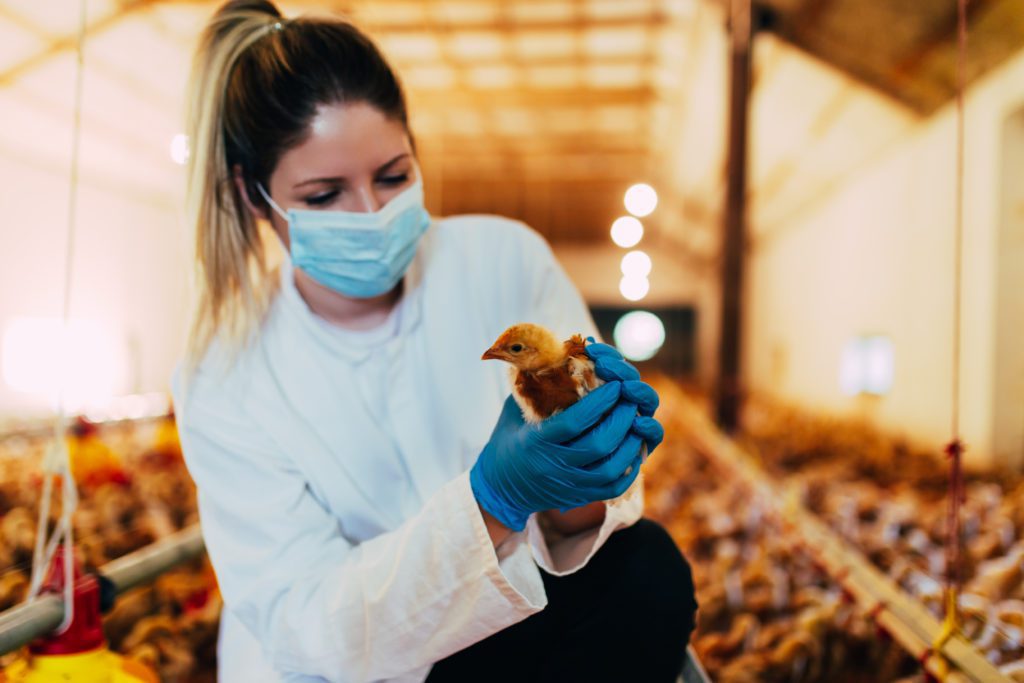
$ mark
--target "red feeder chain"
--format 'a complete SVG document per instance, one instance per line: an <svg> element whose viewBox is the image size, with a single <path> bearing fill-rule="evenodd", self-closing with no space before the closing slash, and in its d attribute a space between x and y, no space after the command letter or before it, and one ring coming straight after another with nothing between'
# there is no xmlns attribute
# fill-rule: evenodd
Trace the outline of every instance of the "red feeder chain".
<svg viewBox="0 0 1024 683"><path fill-rule="evenodd" d="M932 646L932 651L941 654L943 645L952 637L960 633L959 594L961 575L962 537L960 519L960 509L965 499L962 465L964 446L959 433L961 334L962 324L962 266L964 211L964 92L966 85L967 32L967 0L957 0L957 75L956 106L957 112L955 213L953 338L951 424L952 439L944 449L950 461L950 469L946 551L946 613L942 631Z"/></svg>

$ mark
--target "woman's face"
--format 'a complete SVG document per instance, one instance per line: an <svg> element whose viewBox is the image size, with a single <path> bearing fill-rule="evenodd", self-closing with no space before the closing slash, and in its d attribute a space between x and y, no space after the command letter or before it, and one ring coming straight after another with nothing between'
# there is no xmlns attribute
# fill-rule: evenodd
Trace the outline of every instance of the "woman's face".
<svg viewBox="0 0 1024 683"><path fill-rule="evenodd" d="M335 210L354 212L376 212L414 182L418 173L408 135L402 124L385 116L379 109L362 102L320 106L312 121L308 138L283 154L269 180L269 193L282 209ZM286 247L290 247L287 221L271 210L267 216Z"/></svg>

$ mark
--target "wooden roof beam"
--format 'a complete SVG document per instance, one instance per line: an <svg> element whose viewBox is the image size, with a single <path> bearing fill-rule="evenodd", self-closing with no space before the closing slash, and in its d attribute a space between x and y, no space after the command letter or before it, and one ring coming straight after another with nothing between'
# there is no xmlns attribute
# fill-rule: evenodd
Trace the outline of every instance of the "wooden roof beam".
<svg viewBox="0 0 1024 683"><path fill-rule="evenodd" d="M661 12L652 13L649 17L640 19L621 19L579 16L566 21L503 19L497 18L493 21L418 23L387 23L371 21L360 16L358 11L350 15L354 22L374 35L388 36L392 35L432 33L442 26L447 30L459 32L492 32L510 35L521 32L554 32L561 33L598 28L611 28L624 30L658 28L669 26L673 23L669 16Z"/></svg>
<svg viewBox="0 0 1024 683"><path fill-rule="evenodd" d="M26 73L42 65L48 61L64 52L76 49L78 37L77 33L53 39L48 46L0 72L0 87L7 86ZM158 0L123 0L116 9L108 14L88 22L85 30L86 40L92 35L99 33L107 29L136 12L147 9Z"/></svg>
<svg viewBox="0 0 1024 683"><path fill-rule="evenodd" d="M470 107L483 111L512 106L533 108L618 106L625 105L649 105L659 97L659 93L653 87L599 88L583 88L555 89L548 90L525 88L499 88L493 89L481 88L470 91L426 90L410 90L409 97L412 107L428 107L442 109Z"/></svg>

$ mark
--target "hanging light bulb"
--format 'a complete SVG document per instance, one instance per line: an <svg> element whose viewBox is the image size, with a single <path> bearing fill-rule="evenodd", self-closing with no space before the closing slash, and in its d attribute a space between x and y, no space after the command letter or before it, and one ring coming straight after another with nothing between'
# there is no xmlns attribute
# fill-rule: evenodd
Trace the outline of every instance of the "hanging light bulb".
<svg viewBox="0 0 1024 683"><path fill-rule="evenodd" d="M646 278L650 273L652 269L652 262L649 256L645 252L638 250L634 250L624 255L622 259L620 267L624 276L631 277L641 277Z"/></svg>
<svg viewBox="0 0 1024 683"><path fill-rule="evenodd" d="M628 300L633 301L637 301L643 299L649 291L650 286L647 278L640 276L624 276L620 281L619 289L621 294Z"/></svg>
<svg viewBox="0 0 1024 683"><path fill-rule="evenodd" d="M184 133L179 133L173 137L170 146L170 154L173 161L180 165L184 165L189 157L188 138Z"/></svg>
<svg viewBox="0 0 1024 683"><path fill-rule="evenodd" d="M626 192L624 199L624 204L627 210L633 215L637 217L643 217L648 215L653 212L657 205L658 201L657 194L653 187L644 183L632 185Z"/></svg>
<svg viewBox="0 0 1024 683"><path fill-rule="evenodd" d="M658 316L647 311L631 311L623 316L616 324L613 331L613 338L616 346L628 360L641 361L650 359L655 355L664 343L666 335L664 325Z"/></svg>
<svg viewBox="0 0 1024 683"><path fill-rule="evenodd" d="M632 216L624 216L615 220L611 229L611 236L614 243L619 246L625 248L629 248L634 246L643 238L644 231L642 223Z"/></svg>

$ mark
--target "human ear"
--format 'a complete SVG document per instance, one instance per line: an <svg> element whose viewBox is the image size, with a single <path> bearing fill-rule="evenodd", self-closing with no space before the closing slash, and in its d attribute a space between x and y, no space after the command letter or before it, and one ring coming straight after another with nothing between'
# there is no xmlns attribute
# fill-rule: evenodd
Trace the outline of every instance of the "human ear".
<svg viewBox="0 0 1024 683"><path fill-rule="evenodd" d="M240 165L236 164L232 169L232 179L235 185L237 192L248 209L256 218L270 221L271 219L267 211L264 207L254 204L248 192L243 171Z"/></svg>

